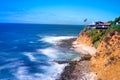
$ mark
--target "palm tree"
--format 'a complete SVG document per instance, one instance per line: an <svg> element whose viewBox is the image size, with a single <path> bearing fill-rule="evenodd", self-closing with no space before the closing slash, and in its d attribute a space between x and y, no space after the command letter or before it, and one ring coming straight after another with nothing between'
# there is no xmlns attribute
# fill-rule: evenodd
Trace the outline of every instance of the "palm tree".
<svg viewBox="0 0 120 80"><path fill-rule="evenodd" d="M87 17L85 20L84 18L84 23L88 22L87 21Z"/></svg>
<svg viewBox="0 0 120 80"><path fill-rule="evenodd" d="M87 29L87 25L86 21L87 23L87 19L87 18L83 20L85 21L83 21L85 26L84 31L88 30Z"/></svg>

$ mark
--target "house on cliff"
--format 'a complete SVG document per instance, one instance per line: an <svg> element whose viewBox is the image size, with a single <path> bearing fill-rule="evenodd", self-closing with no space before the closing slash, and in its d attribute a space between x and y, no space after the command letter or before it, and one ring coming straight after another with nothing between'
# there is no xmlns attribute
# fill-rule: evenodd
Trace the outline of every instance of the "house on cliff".
<svg viewBox="0 0 120 80"><path fill-rule="evenodd" d="M111 23L98 21L98 22L93 23L88 25L87 26L88 29L106 29L110 27Z"/></svg>
<svg viewBox="0 0 120 80"><path fill-rule="evenodd" d="M120 21L119 20L116 24L116 25L120 25Z"/></svg>

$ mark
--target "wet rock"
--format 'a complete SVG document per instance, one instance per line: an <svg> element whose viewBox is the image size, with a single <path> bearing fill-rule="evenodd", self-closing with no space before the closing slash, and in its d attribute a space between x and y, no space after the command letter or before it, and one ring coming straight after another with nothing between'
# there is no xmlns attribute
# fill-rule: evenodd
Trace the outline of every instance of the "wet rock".
<svg viewBox="0 0 120 80"><path fill-rule="evenodd" d="M71 47L73 42L77 39L75 38L70 38L72 39L62 40L61 39L60 44L57 44L58 46L63 47Z"/></svg>

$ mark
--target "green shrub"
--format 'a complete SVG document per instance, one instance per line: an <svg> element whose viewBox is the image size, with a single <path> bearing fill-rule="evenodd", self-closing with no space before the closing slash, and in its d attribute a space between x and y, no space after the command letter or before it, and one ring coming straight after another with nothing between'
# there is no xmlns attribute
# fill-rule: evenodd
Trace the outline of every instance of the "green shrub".
<svg viewBox="0 0 120 80"><path fill-rule="evenodd" d="M97 48L100 42L101 41L97 41L92 45L96 48Z"/></svg>
<svg viewBox="0 0 120 80"><path fill-rule="evenodd" d="M93 29L91 30L87 30L87 28L83 28L85 29L83 31L87 33L90 37L91 36L92 41L95 48L96 47L97 48L99 43L103 40L106 35L111 31L118 30L120 30L120 25L114 25L110 26L108 29L102 30Z"/></svg>
<svg viewBox="0 0 120 80"><path fill-rule="evenodd" d="M92 31L91 29L91 37L93 44L97 41L100 40L102 40L105 34L106 30L100 30L98 31L97 29L93 29Z"/></svg>
<svg viewBox="0 0 120 80"><path fill-rule="evenodd" d="M110 29L113 30L120 30L120 25L115 25L117 26L111 26Z"/></svg>

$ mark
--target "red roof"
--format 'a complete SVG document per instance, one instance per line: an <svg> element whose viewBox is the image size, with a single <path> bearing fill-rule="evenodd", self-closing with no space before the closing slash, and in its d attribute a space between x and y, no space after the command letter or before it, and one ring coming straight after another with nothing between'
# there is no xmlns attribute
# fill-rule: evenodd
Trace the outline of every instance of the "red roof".
<svg viewBox="0 0 120 80"><path fill-rule="evenodd" d="M111 24L112 23L102 22L99 21L94 24L90 24L87 26L97 26L95 25L104 26L110 26Z"/></svg>
<svg viewBox="0 0 120 80"><path fill-rule="evenodd" d="M112 24L108 23L104 23L106 22L102 23L99 23L100 26L110 26Z"/></svg>
<svg viewBox="0 0 120 80"><path fill-rule="evenodd" d="M95 26L95 24L89 24L89 26Z"/></svg>

